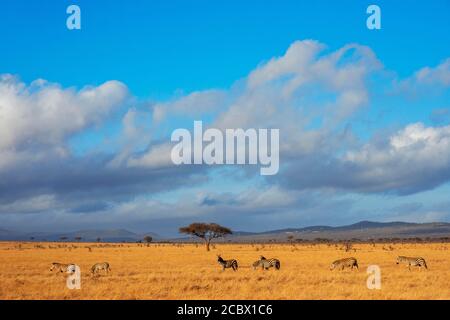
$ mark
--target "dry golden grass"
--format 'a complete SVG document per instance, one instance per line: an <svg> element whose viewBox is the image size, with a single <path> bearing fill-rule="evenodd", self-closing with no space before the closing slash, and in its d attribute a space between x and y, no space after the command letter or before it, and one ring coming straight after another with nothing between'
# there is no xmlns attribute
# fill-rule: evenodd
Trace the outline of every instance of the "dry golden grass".
<svg viewBox="0 0 450 320"><path fill-rule="evenodd" d="M354 244L355 251L345 252L340 245L281 245L217 244L215 249L207 253L203 246L190 245L153 244L149 246L136 244L30 243L2 242L0 246L0 299L450 299L450 244L378 244L374 246L367 244ZM51 262L76 263L82 268L81 290L70 290L66 288L66 274L49 272ZM429 271L415 268L411 271L404 265L395 265L396 255L423 256L428 263ZM382 290L369 290L366 286L366 267L371 264L379 264L382 274ZM262 254L268 257L278 257L281 261L281 270L255 271L249 266ZM350 256L357 257L360 267L359 271L329 271L329 265L333 260ZM111 274L92 278L88 271L93 263L109 261L112 270ZM236 258L239 262L239 269L236 273L229 269L223 272L215 260L219 252L225 259Z"/></svg>

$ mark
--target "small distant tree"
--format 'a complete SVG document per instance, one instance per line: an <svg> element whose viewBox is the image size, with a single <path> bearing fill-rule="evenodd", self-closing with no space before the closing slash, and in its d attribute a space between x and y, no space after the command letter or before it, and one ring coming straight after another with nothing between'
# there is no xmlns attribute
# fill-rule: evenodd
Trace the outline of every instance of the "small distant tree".
<svg viewBox="0 0 450 320"><path fill-rule="evenodd" d="M64 241L68 239L66 236L63 236L59 238L61 239L59 240Z"/></svg>
<svg viewBox="0 0 450 320"><path fill-rule="evenodd" d="M147 243L151 243L153 239L152 237L147 235L148 236L146 236L142 239Z"/></svg>
<svg viewBox="0 0 450 320"><path fill-rule="evenodd" d="M210 244L213 239L220 238L232 233L231 229L228 228L215 223L193 223L188 226L179 228L179 232L182 233L192 235L197 237L203 240L205 244L207 252L210 250Z"/></svg>
<svg viewBox="0 0 450 320"><path fill-rule="evenodd" d="M99 242L101 241L101 238L99 237L97 237L96 241Z"/></svg>
<svg viewBox="0 0 450 320"><path fill-rule="evenodd" d="M82 239L82 237L78 236L74 238L76 241L81 241Z"/></svg>

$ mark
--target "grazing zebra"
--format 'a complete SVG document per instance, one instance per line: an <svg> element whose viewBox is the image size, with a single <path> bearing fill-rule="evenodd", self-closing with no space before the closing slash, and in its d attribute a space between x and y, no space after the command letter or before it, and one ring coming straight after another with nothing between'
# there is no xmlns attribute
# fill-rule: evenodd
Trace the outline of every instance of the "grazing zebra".
<svg viewBox="0 0 450 320"><path fill-rule="evenodd" d="M70 266L74 265L73 263L67 264L60 263L56 262L53 262L50 268L50 271L57 270L55 271L60 271L62 274L62 272L66 272Z"/></svg>
<svg viewBox="0 0 450 320"><path fill-rule="evenodd" d="M103 270L107 273L110 271L111 271L110 266L108 262L104 262L102 263L98 263L94 264L91 268L91 272L93 275L97 273L98 271Z"/></svg>
<svg viewBox="0 0 450 320"><path fill-rule="evenodd" d="M396 261L396 265L397 264L403 263L408 265L408 269L411 270L411 266L416 266L421 267L419 268L425 267L425 269L428 269L427 266L425 259L421 257L412 257L398 256Z"/></svg>
<svg viewBox="0 0 450 320"><path fill-rule="evenodd" d="M353 269L355 266L357 270L358 268L358 264L356 259L352 257L348 258L346 258L334 261L331 265L330 268L330 270L339 269L337 270L342 270L347 267Z"/></svg>
<svg viewBox="0 0 450 320"><path fill-rule="evenodd" d="M217 260L219 264L223 267L223 271L227 268L231 268L235 271L237 271L238 267L238 265L237 260L233 259L228 260L224 260L219 254Z"/></svg>
<svg viewBox="0 0 450 320"><path fill-rule="evenodd" d="M267 259L263 256L260 256L260 260L257 261L253 263L253 267L255 271L260 265L263 270L267 270L272 267L273 267L277 270L279 270L281 266L280 262L278 259L274 258Z"/></svg>
<svg viewBox="0 0 450 320"><path fill-rule="evenodd" d="M259 260L255 261L252 265L253 269L255 270L259 267L263 267L261 261L262 260Z"/></svg>

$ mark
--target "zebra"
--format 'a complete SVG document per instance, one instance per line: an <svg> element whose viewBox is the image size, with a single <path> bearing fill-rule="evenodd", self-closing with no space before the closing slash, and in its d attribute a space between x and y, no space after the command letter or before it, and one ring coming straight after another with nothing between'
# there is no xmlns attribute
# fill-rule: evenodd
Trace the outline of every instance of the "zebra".
<svg viewBox="0 0 450 320"><path fill-rule="evenodd" d="M72 263L66 264L55 262L53 262L50 268L50 271L56 270L62 272L60 273L67 271L70 266L74 266L74 264Z"/></svg>
<svg viewBox="0 0 450 320"><path fill-rule="evenodd" d="M92 275L96 274L98 271L103 270L107 273L111 271L110 266L108 262L104 262L102 263L98 263L94 264L91 268L91 271Z"/></svg>
<svg viewBox="0 0 450 320"><path fill-rule="evenodd" d="M347 267L351 268L352 270L355 266L357 270L358 269L358 265L357 260L353 257L349 257L351 258L346 258L337 260L333 262L330 266L330 270L339 269L337 270L342 270Z"/></svg>
<svg viewBox="0 0 450 320"><path fill-rule="evenodd" d="M218 263L222 266L223 270L221 271L225 271L226 268L231 268L234 270L232 271L237 271L238 267L238 265L237 260L233 259L228 260L224 260L219 254L217 259Z"/></svg>
<svg viewBox="0 0 450 320"><path fill-rule="evenodd" d="M255 261L252 265L253 269L255 270L259 267L261 266L263 268L261 260L259 260Z"/></svg>
<svg viewBox="0 0 450 320"><path fill-rule="evenodd" d="M279 270L281 266L280 262L278 259L274 258L266 259L263 255L262 257L261 255L259 260L254 262L253 265L252 265L255 271L260 265L263 270L267 270L272 267L273 267L277 270Z"/></svg>
<svg viewBox="0 0 450 320"><path fill-rule="evenodd" d="M401 263L407 264L408 265L408 269L411 270L411 266L416 266L421 267L419 268L425 267L425 269L428 269L427 266L425 259L421 257L412 257L398 256L396 262L397 265Z"/></svg>

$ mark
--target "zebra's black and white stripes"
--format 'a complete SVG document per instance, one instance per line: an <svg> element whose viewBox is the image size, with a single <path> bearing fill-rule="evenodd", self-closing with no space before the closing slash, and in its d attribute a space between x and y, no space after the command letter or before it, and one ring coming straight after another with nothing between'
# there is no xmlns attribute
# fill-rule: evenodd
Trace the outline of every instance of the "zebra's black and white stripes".
<svg viewBox="0 0 450 320"><path fill-rule="evenodd" d="M252 266L253 266L254 270L255 270L259 267L260 267L265 270L267 270L272 267L273 267L277 270L279 270L281 266L280 262L278 259L274 258L266 259L263 255L262 257L261 255L259 260L254 262Z"/></svg>
<svg viewBox="0 0 450 320"><path fill-rule="evenodd" d="M238 267L238 265L237 260L233 259L228 260L224 260L219 254L217 259L218 263L222 266L223 270L223 271L227 268L231 268L235 271L237 271Z"/></svg>
<svg viewBox="0 0 450 320"><path fill-rule="evenodd" d="M91 268L91 272L93 275L97 273L101 270L103 270L107 273L109 273L111 271L110 266L108 262L104 262L102 263L98 263L94 264Z"/></svg>
<svg viewBox="0 0 450 320"><path fill-rule="evenodd" d="M333 262L330 266L330 270L339 269L337 270L342 270L346 268L351 268L352 270L355 266L357 270L358 269L358 265L357 261L354 257L350 257L348 258L340 259Z"/></svg>
<svg viewBox="0 0 450 320"><path fill-rule="evenodd" d="M75 265L72 263L66 264L55 262L53 262L50 268L50 271L57 270L55 271L65 272L67 271L69 267Z"/></svg>
<svg viewBox="0 0 450 320"><path fill-rule="evenodd" d="M411 266L417 266L421 268L423 267L426 269L428 269L425 259L421 257L414 257L398 256L396 262L396 264L400 264L400 263L409 265L408 266L408 269L411 270Z"/></svg>

